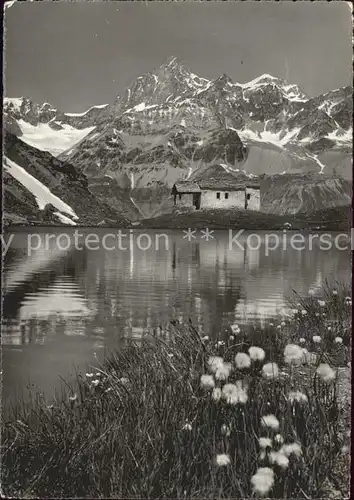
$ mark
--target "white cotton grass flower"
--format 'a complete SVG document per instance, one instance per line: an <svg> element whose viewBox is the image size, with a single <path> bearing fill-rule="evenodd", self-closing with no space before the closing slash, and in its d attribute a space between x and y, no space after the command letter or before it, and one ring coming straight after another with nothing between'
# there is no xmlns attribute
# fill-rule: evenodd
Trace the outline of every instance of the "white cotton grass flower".
<svg viewBox="0 0 354 500"><path fill-rule="evenodd" d="M335 337L334 342L338 344L342 344L343 342L343 338L338 336L339 337Z"/></svg>
<svg viewBox="0 0 354 500"><path fill-rule="evenodd" d="M221 399L222 393L221 389L219 388L214 388L212 392L212 399L217 402L218 401Z"/></svg>
<svg viewBox="0 0 354 500"><path fill-rule="evenodd" d="M231 433L231 429L230 426L229 426L225 424L224 423L221 427L221 432L222 434L227 436L228 437L229 437Z"/></svg>
<svg viewBox="0 0 354 500"><path fill-rule="evenodd" d="M241 352L236 354L235 359L236 367L239 369L249 368L251 364L251 360L249 356L245 353Z"/></svg>
<svg viewBox="0 0 354 500"><path fill-rule="evenodd" d="M233 324L232 326L231 324L231 329L233 334L236 335L241 332L240 328L237 324Z"/></svg>
<svg viewBox="0 0 354 500"><path fill-rule="evenodd" d="M312 337L313 342L318 343L320 343L322 339L321 338L320 336L316 335Z"/></svg>
<svg viewBox="0 0 354 500"><path fill-rule="evenodd" d="M286 322L284 321L282 321L280 325L283 327L286 326Z"/></svg>
<svg viewBox="0 0 354 500"><path fill-rule="evenodd" d="M298 457L299 457L302 455L302 451L301 446L299 443L293 442L295 443L291 443L285 444L282 446L280 451L286 456L289 457L290 455L294 455Z"/></svg>
<svg viewBox="0 0 354 500"><path fill-rule="evenodd" d="M338 295L337 289L336 291L335 288L332 292L333 295L336 296Z"/></svg>
<svg viewBox="0 0 354 500"><path fill-rule="evenodd" d="M261 418L261 423L262 427L265 427L270 428L276 431L277 430L279 429L279 422L275 415L271 414L267 415L266 415Z"/></svg>
<svg viewBox="0 0 354 500"><path fill-rule="evenodd" d="M346 296L345 299L346 302L351 302L352 300L353 299L349 296Z"/></svg>
<svg viewBox="0 0 354 500"><path fill-rule="evenodd" d="M335 371L326 363L320 363L316 371L316 373L325 383L333 381L336 377Z"/></svg>
<svg viewBox="0 0 354 500"><path fill-rule="evenodd" d="M265 352L262 348L254 346L251 346L248 351L250 356L251 360L256 361L263 361L265 358Z"/></svg>
<svg viewBox="0 0 354 500"><path fill-rule="evenodd" d="M229 338L229 340L233 341L235 339L234 335L230 335Z"/></svg>
<svg viewBox="0 0 354 500"><path fill-rule="evenodd" d="M229 405L235 405L239 403L243 404L247 402L248 396L246 390L242 388L242 382L237 380L236 384L225 384L222 389L222 396L226 401Z"/></svg>
<svg viewBox="0 0 354 500"><path fill-rule="evenodd" d="M225 454L218 454L216 457L216 463L219 467L224 466L226 466L230 464L230 459L229 455Z"/></svg>
<svg viewBox="0 0 354 500"><path fill-rule="evenodd" d="M192 429L192 425L188 422L186 422L182 428L184 430L191 431Z"/></svg>
<svg viewBox="0 0 354 500"><path fill-rule="evenodd" d="M263 378L268 379L274 379L278 378L279 374L279 369L277 364L275 363L268 363L262 366L262 374Z"/></svg>
<svg viewBox="0 0 354 500"><path fill-rule="evenodd" d="M259 444L260 448L265 449L269 447L270 449L272 446L272 440L270 438L264 437L260 437L259 440Z"/></svg>
<svg viewBox="0 0 354 500"><path fill-rule="evenodd" d="M274 451L269 454L269 460L272 464L276 464L282 468L285 469L287 468L289 464L289 460L287 456L281 451L283 450L278 450L280 451L274 452Z"/></svg>
<svg viewBox="0 0 354 500"><path fill-rule="evenodd" d="M100 380L96 379L94 380L92 380L91 383L94 387L96 387L100 384Z"/></svg>
<svg viewBox="0 0 354 500"><path fill-rule="evenodd" d="M251 481L253 492L262 495L266 495L272 488L274 484L274 472L271 468L267 467L258 468L256 474L251 477Z"/></svg>
<svg viewBox="0 0 354 500"><path fill-rule="evenodd" d="M299 403L306 403L308 402L308 398L306 394L305 394L300 391L290 391L287 398L290 403L298 402Z"/></svg>
<svg viewBox="0 0 354 500"><path fill-rule="evenodd" d="M69 396L69 401L76 401L78 397L77 394L73 394L72 396Z"/></svg>
<svg viewBox="0 0 354 500"><path fill-rule="evenodd" d="M315 293L316 292L312 289L309 289L308 294L313 296Z"/></svg>
<svg viewBox="0 0 354 500"><path fill-rule="evenodd" d="M320 307L324 307L326 304L327 303L323 300L318 300L318 303Z"/></svg>
<svg viewBox="0 0 354 500"><path fill-rule="evenodd" d="M307 310L303 309L301 312L302 315L304 316L308 314Z"/></svg>
<svg viewBox="0 0 354 500"><path fill-rule="evenodd" d="M204 336L200 339L204 342L205 342L209 340L209 336Z"/></svg>
<svg viewBox="0 0 354 500"><path fill-rule="evenodd" d="M214 373L218 370L218 368L222 366L224 363L224 361L222 357L218 356L212 356L208 358L207 363L210 371Z"/></svg>
<svg viewBox="0 0 354 500"><path fill-rule="evenodd" d="M212 375L207 374L203 374L200 379L201 386L205 389L210 389L215 387L215 381Z"/></svg>
<svg viewBox="0 0 354 500"><path fill-rule="evenodd" d="M216 344L217 347L224 346L225 345L225 341L219 340Z"/></svg>
<svg viewBox="0 0 354 500"><path fill-rule="evenodd" d="M124 377L122 377L119 379L117 380L124 385L127 385L129 382L128 378Z"/></svg>
<svg viewBox="0 0 354 500"><path fill-rule="evenodd" d="M285 363L290 364L300 364L303 357L303 349L299 346L295 344L289 344L285 347L284 352L284 359Z"/></svg>
<svg viewBox="0 0 354 500"><path fill-rule="evenodd" d="M277 434L274 438L273 440L276 444L281 445L284 443L284 438L279 434Z"/></svg>
<svg viewBox="0 0 354 500"><path fill-rule="evenodd" d="M306 339L302 337L302 338L299 339L299 343L305 343L306 341Z"/></svg>
<svg viewBox="0 0 354 500"><path fill-rule="evenodd" d="M94 374L92 373L86 373L86 378L90 378L94 377Z"/></svg>
<svg viewBox="0 0 354 500"><path fill-rule="evenodd" d="M215 373L215 379L218 380L223 380L223 381L227 380L230 375L231 371L232 371L232 367L231 363L223 363L222 365L218 367Z"/></svg>
<svg viewBox="0 0 354 500"><path fill-rule="evenodd" d="M278 324L276 328L279 330L283 327L279 324L279 326Z"/></svg>

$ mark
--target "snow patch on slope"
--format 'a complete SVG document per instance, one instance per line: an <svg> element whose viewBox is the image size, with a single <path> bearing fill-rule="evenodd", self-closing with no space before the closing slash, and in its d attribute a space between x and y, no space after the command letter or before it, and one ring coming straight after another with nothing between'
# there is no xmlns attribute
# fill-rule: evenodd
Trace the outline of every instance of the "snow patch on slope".
<svg viewBox="0 0 354 500"><path fill-rule="evenodd" d="M320 161L317 155L313 155L309 154L310 157L315 160L315 162L319 165L320 169L320 174L323 174L323 170L324 170L326 166Z"/></svg>
<svg viewBox="0 0 354 500"><path fill-rule="evenodd" d="M48 124L39 123L36 127L21 119L18 122L22 132L21 140L29 145L50 153L54 156L57 156L61 153L71 148L88 134L96 128L94 127L89 127L79 130L67 125L62 125L62 130L57 131L52 129Z"/></svg>
<svg viewBox="0 0 354 500"><path fill-rule="evenodd" d="M15 162L4 156L3 160L5 169L8 173L25 187L35 198L39 209L43 210L47 204L51 204L57 209L70 215L73 219L77 220L78 217L72 208L55 195L43 184Z"/></svg>
<svg viewBox="0 0 354 500"><path fill-rule="evenodd" d="M269 143L273 144L277 146L282 147L296 137L300 130L300 128L295 128L290 131L288 130L285 135L281 136L283 132L275 133L268 131L264 130L258 133L248 129L240 130L232 129L237 132L241 139L242 140L246 140L248 139L260 142Z"/></svg>
<svg viewBox="0 0 354 500"><path fill-rule="evenodd" d="M97 133L95 133L89 137L87 139L91 141L92 140L98 136L99 136L99 133L95 132Z"/></svg>
<svg viewBox="0 0 354 500"><path fill-rule="evenodd" d="M346 143L351 144L353 136L353 131L352 126L351 128L343 133L341 133L337 130L336 130L332 132L327 135L328 138L335 141L339 143Z"/></svg>
<svg viewBox="0 0 354 500"><path fill-rule="evenodd" d="M89 113L91 110L96 109L102 109L110 105L108 104L104 104L102 105L96 105L91 107L87 110L85 112L79 113L65 113L66 116L75 117L82 117Z"/></svg>
<svg viewBox="0 0 354 500"><path fill-rule="evenodd" d="M143 102L125 111L123 114L129 113L133 111L137 111L138 112L143 111L147 109L150 109L158 107L158 105L149 105L147 106L145 102Z"/></svg>
<svg viewBox="0 0 354 500"><path fill-rule="evenodd" d="M264 74L244 84L237 84L243 88L254 87L264 83L269 80L274 81L278 81L279 79L269 74Z"/></svg>
<svg viewBox="0 0 354 500"><path fill-rule="evenodd" d="M57 216L62 223L70 225L76 225L76 221L75 223L73 220L59 212L54 212L53 215Z"/></svg>
<svg viewBox="0 0 354 500"><path fill-rule="evenodd" d="M4 105L9 104L13 110L20 111L20 109L23 103L24 99L23 97L18 98L14 98L4 97Z"/></svg>

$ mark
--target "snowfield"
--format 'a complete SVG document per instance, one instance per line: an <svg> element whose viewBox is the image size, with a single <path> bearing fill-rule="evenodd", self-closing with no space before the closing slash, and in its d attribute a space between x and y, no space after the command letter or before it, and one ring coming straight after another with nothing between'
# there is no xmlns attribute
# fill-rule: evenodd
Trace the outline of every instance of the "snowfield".
<svg viewBox="0 0 354 500"><path fill-rule="evenodd" d="M84 116L92 110L95 109L101 109L105 108L110 105L108 104L105 104L101 105L96 105L91 107L87 110L85 112L79 113L65 113L66 116L73 117L82 117Z"/></svg>
<svg viewBox="0 0 354 500"><path fill-rule="evenodd" d="M89 127L79 130L68 125L62 124L63 130L54 130L47 124L40 123L36 127L21 119L18 122L22 132L21 140L29 145L50 153L54 156L57 156L61 153L71 148L96 128L94 127Z"/></svg>
<svg viewBox="0 0 354 500"><path fill-rule="evenodd" d="M286 134L281 137L282 132L276 133L271 132L265 130L259 133L259 134L249 129L239 130L234 129L238 134L241 139L247 141L247 139L260 142L269 143L273 144L277 146L282 147L292 140L295 139L301 128L295 128L290 131L288 130Z"/></svg>
<svg viewBox="0 0 354 500"><path fill-rule="evenodd" d="M72 208L51 192L47 187L34 177L31 175L23 168L5 156L3 157L3 165L6 171L26 188L35 198L38 206L41 211L47 204L51 204L60 211L66 213L71 216L74 220L78 220L78 217Z"/></svg>
<svg viewBox="0 0 354 500"><path fill-rule="evenodd" d="M72 225L76 225L76 221L75 223L73 220L59 212L54 212L54 215L57 216L60 221L65 224Z"/></svg>
<svg viewBox="0 0 354 500"><path fill-rule="evenodd" d="M346 143L349 145L351 144L353 136L353 131L352 127L348 130L341 133L337 130L328 134L327 137L332 140L336 141L338 143Z"/></svg>

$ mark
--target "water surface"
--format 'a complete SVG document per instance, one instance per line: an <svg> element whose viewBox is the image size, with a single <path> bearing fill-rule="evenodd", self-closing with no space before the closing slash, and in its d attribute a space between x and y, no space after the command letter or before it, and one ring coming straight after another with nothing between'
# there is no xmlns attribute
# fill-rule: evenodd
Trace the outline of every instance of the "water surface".
<svg viewBox="0 0 354 500"><path fill-rule="evenodd" d="M167 234L168 249L162 239L158 250L154 242L149 250L140 250L135 243L122 250L117 247L113 250L77 250L72 247L65 251L57 249L54 241L48 249L41 248L27 256L27 230L16 234L6 258L4 279L3 358L3 397L7 400L13 398L30 384L43 388L46 395L51 395L58 382L58 375L69 378L74 374L74 366L83 369L102 355L105 349L118 348L126 338L140 339L144 331L174 319L185 321L190 318L205 335L215 335L234 322L241 324L258 322L263 323L276 315L283 316L287 314L286 298L292 295L293 290L305 295L310 288L318 293L326 279L350 282L350 252L334 249L323 251L315 245L313 250L276 249L265 256L265 248L243 250L234 245L230 248L228 231L214 231L214 239L206 241L198 237L190 242L183 238L183 231L149 231L152 242L157 232ZM101 240L107 229L95 230ZM264 242L266 232L260 232L259 235Z"/></svg>

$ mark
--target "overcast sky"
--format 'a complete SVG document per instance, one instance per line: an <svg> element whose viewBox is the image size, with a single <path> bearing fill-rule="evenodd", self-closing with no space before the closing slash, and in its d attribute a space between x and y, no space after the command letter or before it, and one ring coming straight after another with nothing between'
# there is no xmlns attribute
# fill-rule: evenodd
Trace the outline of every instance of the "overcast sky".
<svg viewBox="0 0 354 500"><path fill-rule="evenodd" d="M236 82L246 82L266 72L297 84L311 96L352 83L351 10L346 2L205 2L201 3L151 2L17 2L5 11L6 45L6 62L5 77L6 95L11 97L26 96L39 103L49 102L63 111L81 112L94 104L110 103L137 77L158 67L170 56L178 56L194 73L207 78L216 78L225 72Z"/></svg>

